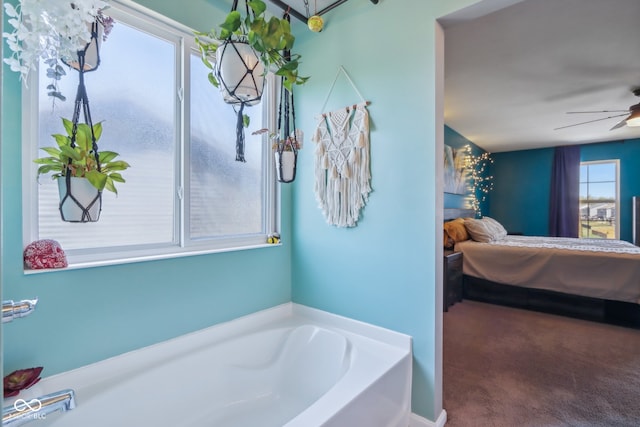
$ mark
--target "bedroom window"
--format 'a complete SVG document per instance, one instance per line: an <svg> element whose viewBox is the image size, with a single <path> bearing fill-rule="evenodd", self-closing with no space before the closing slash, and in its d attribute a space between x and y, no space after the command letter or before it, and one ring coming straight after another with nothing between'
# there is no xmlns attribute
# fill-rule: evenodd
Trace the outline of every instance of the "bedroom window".
<svg viewBox="0 0 640 427"><path fill-rule="evenodd" d="M258 247L266 244L267 236L278 229L279 208L270 147L262 142L262 136L251 136L251 129L273 128L276 81L270 74L261 103L244 111L250 115L251 127L246 133L246 163L235 161L235 138L236 116L232 107L224 103L217 89L208 83L207 72L197 52L191 30L134 4L114 1L108 11L116 23L106 42L101 45L101 63L97 71L84 75L93 122L104 122L98 150L114 150L132 166L121 174L127 182L116 184L118 195L103 190L102 210L98 222L82 223L63 222L60 217L57 184L49 175L41 175L38 185L35 181L37 166L32 160L44 154L39 148L55 145L52 134L65 132L60 117L71 118L78 79L75 71L69 69L59 86L67 101L56 100L55 109L44 88L50 83L45 66L41 66L24 92L24 116L23 137L24 245L39 239L53 239L60 242L72 267L110 264Z"/></svg>
<svg viewBox="0 0 640 427"><path fill-rule="evenodd" d="M581 162L580 169L580 225L579 238L619 239L618 219L619 205L619 160L615 160Z"/></svg>

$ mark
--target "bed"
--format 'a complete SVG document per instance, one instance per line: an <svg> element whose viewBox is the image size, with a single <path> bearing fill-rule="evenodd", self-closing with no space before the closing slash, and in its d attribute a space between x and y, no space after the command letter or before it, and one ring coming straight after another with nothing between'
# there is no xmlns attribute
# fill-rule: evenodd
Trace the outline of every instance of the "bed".
<svg viewBox="0 0 640 427"><path fill-rule="evenodd" d="M464 276L463 297L486 302L503 304L590 319L635 326L640 326L640 248L628 242L618 240L578 239L509 235L502 225L490 218L474 219L472 213L465 211L445 212L445 245L463 253L463 272ZM467 234L460 230L461 223Z"/></svg>

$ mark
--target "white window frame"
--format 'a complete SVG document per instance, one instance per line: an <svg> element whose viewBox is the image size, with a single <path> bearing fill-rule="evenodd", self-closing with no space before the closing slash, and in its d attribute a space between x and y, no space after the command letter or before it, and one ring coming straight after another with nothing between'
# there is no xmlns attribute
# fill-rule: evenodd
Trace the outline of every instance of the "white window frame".
<svg viewBox="0 0 640 427"><path fill-rule="evenodd" d="M179 88L176 94L177 110L178 151L175 155L178 187L175 192L174 233L174 242L169 245L146 246L116 247L65 251L70 268L82 268L188 256L274 246L266 243L268 235L280 232L280 188L275 178L275 168L270 144L263 143L263 184L264 198L263 209L264 233L237 236L232 235L209 239L189 240L189 192L183 189L189 188L190 130L189 79L191 54L198 51L195 44L193 30L160 14L128 0L113 0L108 13L116 20L129 16L136 21L135 27L143 31L155 28L165 34L172 34L177 42L176 81ZM22 95L22 143L23 242L24 246L38 239L38 209L37 166L33 161L38 155L38 70L31 72L28 87L23 86ZM263 111L264 119L270 129L275 129L277 106L278 81L272 73L266 76ZM25 270L25 274L43 272L48 270Z"/></svg>
<svg viewBox="0 0 640 427"><path fill-rule="evenodd" d="M615 206L616 214L615 239L620 239L620 228L621 226L620 217L620 160L619 159L610 159L606 160L584 161L580 161L580 166L602 164L615 164L615 185ZM579 218L579 223L581 227L581 220L583 219ZM579 230L579 236L581 236L581 230ZM581 203L580 199L578 203ZM581 180L580 184L583 182Z"/></svg>

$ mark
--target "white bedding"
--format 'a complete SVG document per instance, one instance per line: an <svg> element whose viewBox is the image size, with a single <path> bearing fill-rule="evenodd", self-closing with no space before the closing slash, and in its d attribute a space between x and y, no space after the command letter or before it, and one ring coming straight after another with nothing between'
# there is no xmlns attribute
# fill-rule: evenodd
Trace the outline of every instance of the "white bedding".
<svg viewBox="0 0 640 427"><path fill-rule="evenodd" d="M556 238L527 236L508 236L503 239L487 243L481 243L470 240L456 243L455 250L463 252L463 274L503 284L550 290L571 294L604 299L640 303L640 248L624 241L614 240Z"/></svg>

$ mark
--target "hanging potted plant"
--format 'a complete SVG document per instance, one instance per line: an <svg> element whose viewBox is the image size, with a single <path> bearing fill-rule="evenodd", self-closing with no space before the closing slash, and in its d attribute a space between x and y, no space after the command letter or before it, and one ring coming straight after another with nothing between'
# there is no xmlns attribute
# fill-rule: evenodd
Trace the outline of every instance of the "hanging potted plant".
<svg viewBox="0 0 640 427"><path fill-rule="evenodd" d="M211 71L208 76L210 83L221 90L225 103L241 106L237 112L237 121L236 160L244 161L244 129L247 125L247 117L242 113L245 105L251 106L260 102L264 85L264 76L273 66L276 74L283 77L283 84L290 91L294 84L304 84L308 78L299 76L298 71L300 54L284 56L283 51L290 51L294 44L295 38L292 34L289 20L285 17L281 19L275 17L265 18L266 4L260 0L245 0L246 14L244 18L237 9L238 0L234 0L232 10L218 29L212 29L209 33L195 32L195 41L199 48L203 62Z"/></svg>
<svg viewBox="0 0 640 427"><path fill-rule="evenodd" d="M296 176L297 158L297 153L301 146L298 137L294 135L292 135L284 139L276 139L273 144L276 168L277 180L284 183L289 183L294 181Z"/></svg>
<svg viewBox="0 0 640 427"><path fill-rule="evenodd" d="M279 132L270 132L265 128L253 132L252 135L257 135L267 133L272 145L276 169L276 177L279 182L286 183L294 182L296 175L298 150L302 149L303 133L300 129L294 130L288 137L281 137Z"/></svg>
<svg viewBox="0 0 640 427"><path fill-rule="evenodd" d="M27 84L29 74L42 59L48 67L47 74L53 81L47 88L48 95L62 100L66 98L58 91L57 82L65 73L60 61L77 69L77 51L87 50L85 72L97 67L99 60L97 44L108 35L113 25L113 19L102 12L108 6L107 1L95 0L43 1L33 0L20 0L17 8L8 3L3 4L8 18L8 22L13 28L12 33L3 33L12 55L4 60L14 72L18 72L22 81ZM99 33L99 37L92 37L94 33ZM89 45L95 43L95 48Z"/></svg>
<svg viewBox="0 0 640 427"><path fill-rule="evenodd" d="M56 134L52 135L58 147L46 147L40 148L49 155L33 160L40 165L37 172L38 177L43 174L52 173L52 178L57 180L60 197L59 208L63 221L76 222L93 222L98 220L101 208L101 193L105 189L117 194L115 182L125 182L120 172L127 169L130 165L122 160L116 160L119 154L112 151L97 151L97 141L102 133L102 122L97 123L91 126L85 123L75 123L70 120L61 118L67 134Z"/></svg>
<svg viewBox="0 0 640 427"><path fill-rule="evenodd" d="M212 29L209 33L197 32L195 40L200 49L201 56L204 63L211 71L208 76L211 83L221 89L226 102L233 104L259 102L264 81L263 76L272 66L277 69L276 74L285 78L284 86L291 91L293 84L304 84L309 78L297 75L301 56L297 54L286 58L281 51L292 49L295 41L289 22L286 18L271 17L267 20L265 16L266 6L262 0L246 0L247 13L244 19L236 9L239 1L235 0L232 9L218 30ZM215 66L210 60L215 57Z"/></svg>

